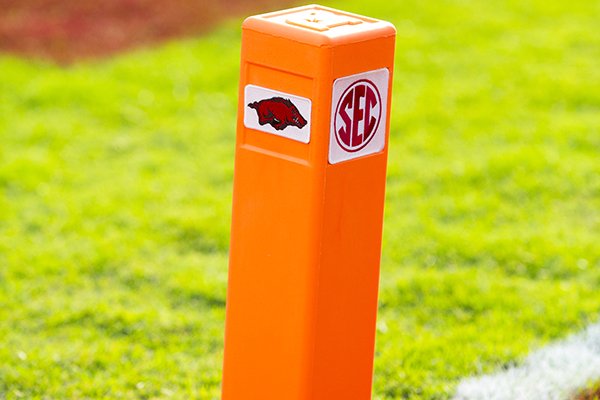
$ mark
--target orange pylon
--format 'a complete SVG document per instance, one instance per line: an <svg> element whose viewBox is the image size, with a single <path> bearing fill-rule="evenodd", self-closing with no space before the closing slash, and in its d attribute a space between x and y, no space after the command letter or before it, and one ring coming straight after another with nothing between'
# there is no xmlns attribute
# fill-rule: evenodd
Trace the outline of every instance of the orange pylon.
<svg viewBox="0 0 600 400"><path fill-rule="evenodd" d="M222 396L222 400L368 400L371 394L388 137L395 36L395 29L390 23L320 6L313 5L250 17L243 23L243 32L236 151Z"/></svg>

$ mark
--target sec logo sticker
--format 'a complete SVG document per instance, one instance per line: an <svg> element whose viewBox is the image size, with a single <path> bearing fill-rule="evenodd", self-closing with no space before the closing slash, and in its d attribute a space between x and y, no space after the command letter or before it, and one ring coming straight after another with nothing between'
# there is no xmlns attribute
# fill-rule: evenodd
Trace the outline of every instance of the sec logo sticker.
<svg viewBox="0 0 600 400"><path fill-rule="evenodd" d="M333 85L331 126L329 152L328 160L332 164L383 151L385 145L385 132L389 78L388 68L384 68L337 79Z"/></svg>

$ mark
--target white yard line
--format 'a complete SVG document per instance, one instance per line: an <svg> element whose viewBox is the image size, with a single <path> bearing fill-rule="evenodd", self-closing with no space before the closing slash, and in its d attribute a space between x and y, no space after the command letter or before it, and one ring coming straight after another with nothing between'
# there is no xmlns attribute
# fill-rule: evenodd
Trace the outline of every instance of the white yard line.
<svg viewBox="0 0 600 400"><path fill-rule="evenodd" d="M589 327L583 332L572 336L543 348L529 355L522 365L489 375L464 379L458 386L454 400L565 400L579 389L584 388L590 383L600 381L600 324L596 324Z"/></svg>

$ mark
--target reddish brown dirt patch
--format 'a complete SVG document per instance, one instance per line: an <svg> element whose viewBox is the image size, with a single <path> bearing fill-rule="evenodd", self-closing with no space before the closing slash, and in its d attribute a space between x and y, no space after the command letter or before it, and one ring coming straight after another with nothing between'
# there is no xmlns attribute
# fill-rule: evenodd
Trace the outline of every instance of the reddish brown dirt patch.
<svg viewBox="0 0 600 400"><path fill-rule="evenodd" d="M289 0L86 0L0 0L0 51L50 59L63 63L68 63L80 58L88 58L108 55L137 46L149 44L167 39L201 33L211 28L218 20L231 15L241 15L272 10L291 4Z"/></svg>
<svg viewBox="0 0 600 400"><path fill-rule="evenodd" d="M590 389L582 392L573 398L573 400L600 400L600 386L595 387L597 388Z"/></svg>

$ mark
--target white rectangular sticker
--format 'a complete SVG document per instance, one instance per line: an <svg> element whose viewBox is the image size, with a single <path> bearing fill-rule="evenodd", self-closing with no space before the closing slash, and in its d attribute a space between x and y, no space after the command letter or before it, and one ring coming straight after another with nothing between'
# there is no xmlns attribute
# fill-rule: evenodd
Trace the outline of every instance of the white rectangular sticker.
<svg viewBox="0 0 600 400"><path fill-rule="evenodd" d="M312 103L310 99L250 84L245 86L244 117L244 123L245 127L280 136L305 143L310 143L311 113L311 109Z"/></svg>
<svg viewBox="0 0 600 400"><path fill-rule="evenodd" d="M389 76L388 68L383 68L376 70L335 79L333 86L330 137L328 163L333 164L382 151L385 146Z"/></svg>

